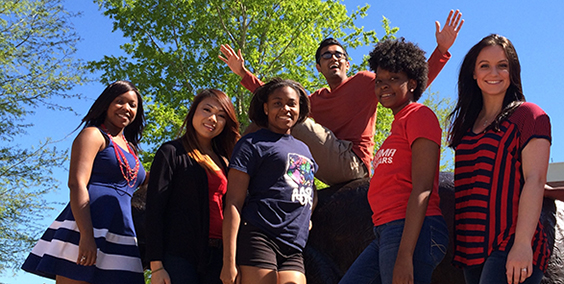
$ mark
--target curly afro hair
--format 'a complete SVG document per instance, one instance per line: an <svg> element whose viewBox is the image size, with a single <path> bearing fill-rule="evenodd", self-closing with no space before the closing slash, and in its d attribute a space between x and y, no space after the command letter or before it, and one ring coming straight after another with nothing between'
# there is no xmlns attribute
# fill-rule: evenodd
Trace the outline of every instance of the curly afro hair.
<svg viewBox="0 0 564 284"><path fill-rule="evenodd" d="M392 39L385 40L380 42L375 46L374 50L370 52L369 65L372 71L376 72L378 67L385 70L396 73L405 72L409 79L414 79L417 83L417 87L414 89L413 94L414 101L417 101L421 96L426 87L428 78L428 67L424 51L420 49L417 45L410 42L406 42L403 37L396 40Z"/></svg>

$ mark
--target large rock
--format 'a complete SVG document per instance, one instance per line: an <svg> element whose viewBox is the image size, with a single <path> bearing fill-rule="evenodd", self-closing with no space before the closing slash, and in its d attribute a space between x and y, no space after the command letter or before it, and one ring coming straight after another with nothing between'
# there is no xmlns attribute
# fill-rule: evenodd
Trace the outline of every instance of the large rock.
<svg viewBox="0 0 564 284"><path fill-rule="evenodd" d="M372 224L371 217L372 213L366 197L369 185L369 178L353 181L343 185L339 185L318 191L318 204L312 216L313 225L304 254L306 265L306 273L308 284L330 284L338 282L356 258L373 239ZM547 272L541 283L546 284L564 284L564 270L563 266L564 246L564 203L545 198L541 217L552 251ZM439 194L441 198L441 209L447 223L451 240L453 239L454 210L454 186L452 173L440 173L440 181ZM434 272L432 283L437 284L463 284L464 282L461 269L454 267L451 263L453 256L453 245L451 241L446 256ZM144 211L145 207L146 188L141 188L134 195L132 199L132 209L138 237L138 243L143 257L145 249ZM148 269L148 262L144 259L144 267Z"/></svg>
<svg viewBox="0 0 564 284"><path fill-rule="evenodd" d="M324 189L318 192L319 201L312 217L313 224L308 243L304 252L306 263L306 275L309 284L326 284L337 283L356 258L373 239L371 211L366 197L369 185L369 179L360 179L344 185L339 185ZM554 247L548 270L542 283L564 283L564 270L562 266L562 258L564 246L562 232L564 224L564 207L561 202L556 216L556 206L554 200L545 199L541 218L549 240L550 248ZM453 173L441 173L439 193L441 200L440 206L448 226L450 238L453 241L454 208L454 194ZM446 256L434 272L432 283L443 284L464 283L461 269L454 267L451 263L453 256L453 242L451 241Z"/></svg>

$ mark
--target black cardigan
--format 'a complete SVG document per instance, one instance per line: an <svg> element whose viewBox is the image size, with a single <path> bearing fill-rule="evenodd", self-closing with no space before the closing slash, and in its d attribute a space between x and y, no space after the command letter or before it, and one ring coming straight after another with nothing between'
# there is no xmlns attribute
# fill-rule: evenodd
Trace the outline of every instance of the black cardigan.
<svg viewBox="0 0 564 284"><path fill-rule="evenodd" d="M208 251L209 227L209 193L207 175L204 168L187 155L181 141L177 139L163 144L157 152L151 167L148 188L146 206L146 245L147 257L149 261L163 260L165 253L185 258L198 267L200 271L205 267Z"/></svg>

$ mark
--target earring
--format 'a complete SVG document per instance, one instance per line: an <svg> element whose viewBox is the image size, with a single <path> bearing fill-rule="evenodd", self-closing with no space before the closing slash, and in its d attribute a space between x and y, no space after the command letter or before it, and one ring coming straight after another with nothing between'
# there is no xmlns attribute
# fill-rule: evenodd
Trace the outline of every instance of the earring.
<svg viewBox="0 0 564 284"><path fill-rule="evenodd" d="M414 90L413 88L409 90L411 91L409 92L412 92L413 94Z"/></svg>

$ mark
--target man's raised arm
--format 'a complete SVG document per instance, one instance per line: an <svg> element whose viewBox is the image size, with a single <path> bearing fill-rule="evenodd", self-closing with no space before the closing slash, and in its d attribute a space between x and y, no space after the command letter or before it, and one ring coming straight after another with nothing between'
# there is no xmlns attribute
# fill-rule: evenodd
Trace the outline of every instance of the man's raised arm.
<svg viewBox="0 0 564 284"><path fill-rule="evenodd" d="M244 65L244 59L242 55L240 48L237 53L229 45L225 44L220 46L220 51L224 56L219 55L218 58L225 62L232 71L232 72L236 74L242 78L241 83L245 88L254 93L255 89L265 84L256 77L256 76L246 69Z"/></svg>
<svg viewBox="0 0 564 284"><path fill-rule="evenodd" d="M436 31L435 35L437 43L437 47L428 60L429 69L427 86L430 85L440 72L446 63L450 58L449 48L453 45L464 22L462 15L459 10L455 11L451 10L448 16L443 29L441 30L439 21L435 21Z"/></svg>

